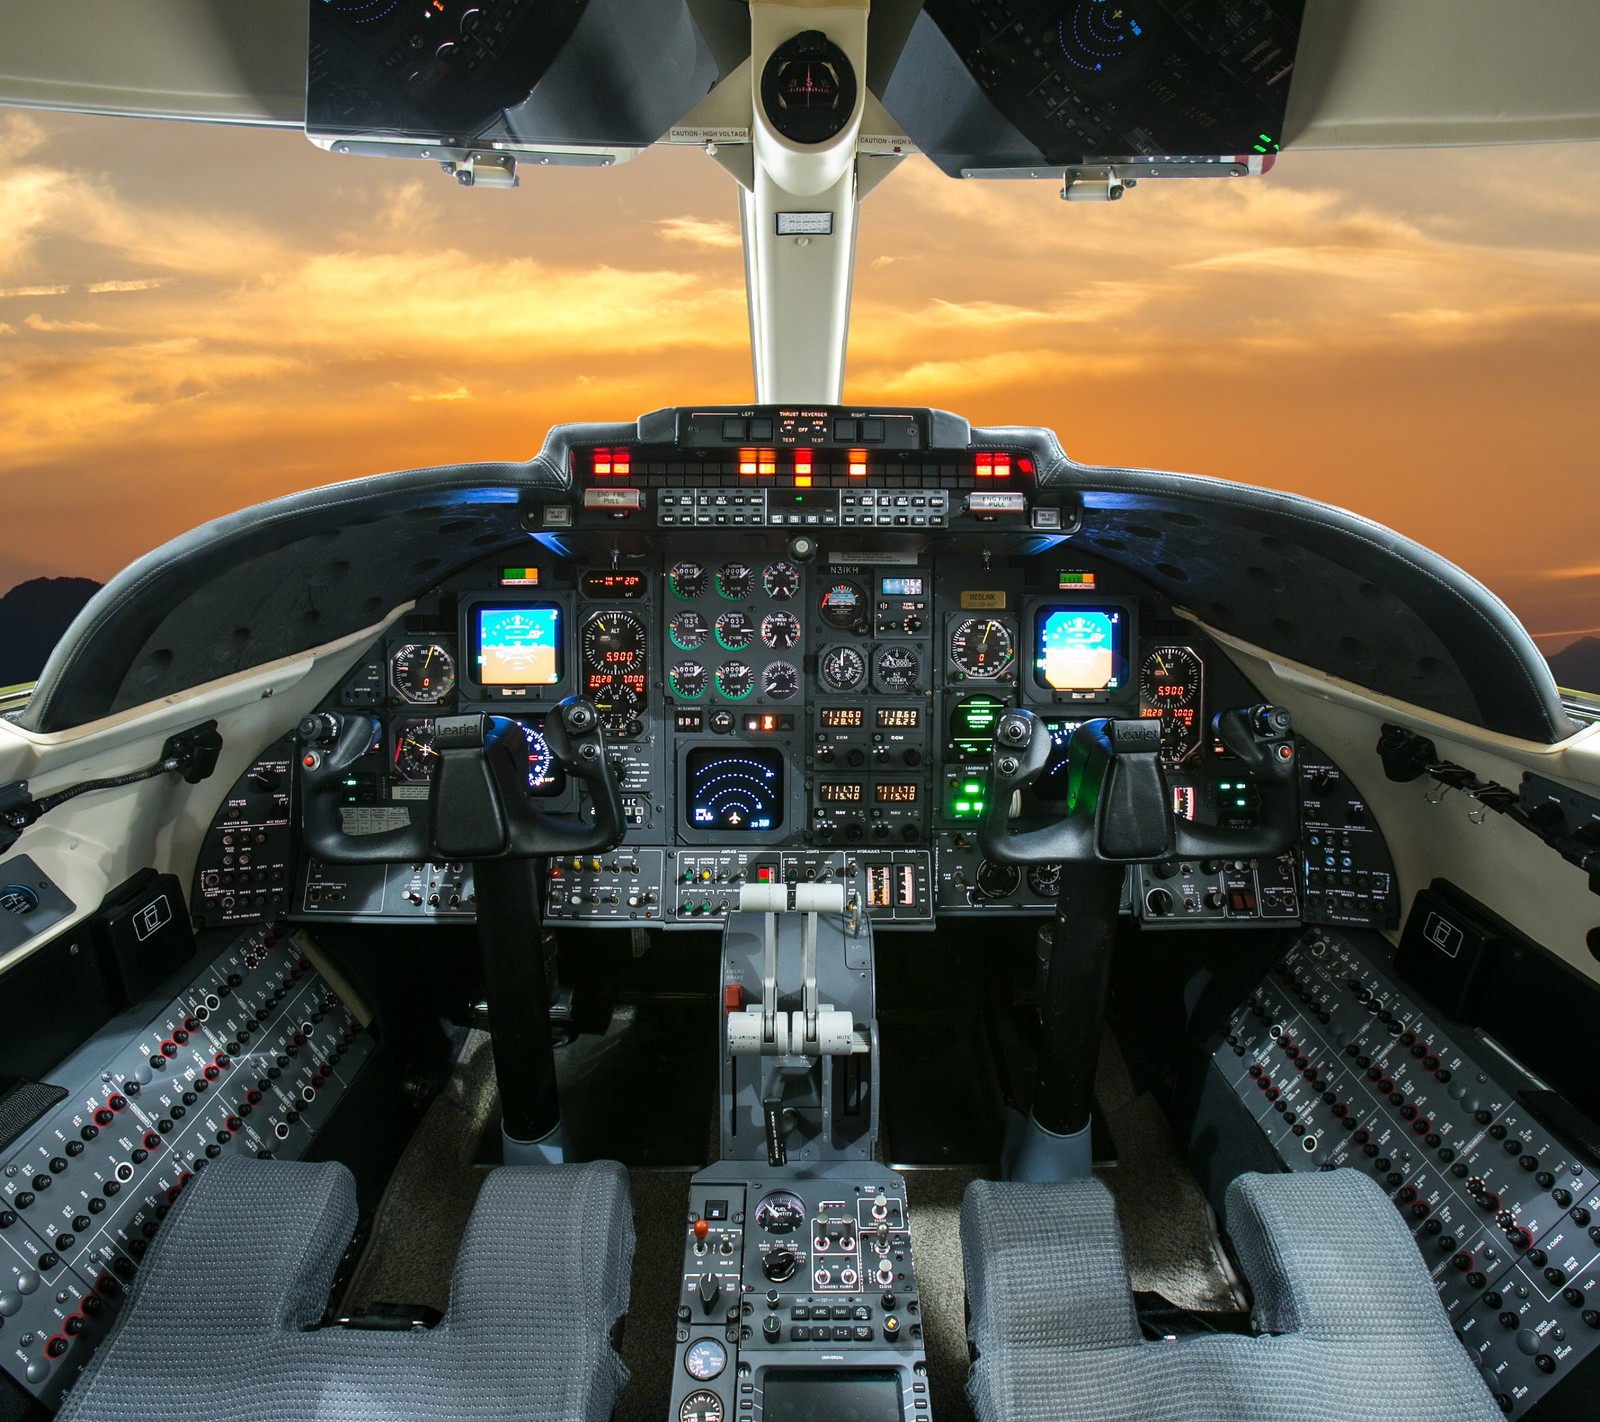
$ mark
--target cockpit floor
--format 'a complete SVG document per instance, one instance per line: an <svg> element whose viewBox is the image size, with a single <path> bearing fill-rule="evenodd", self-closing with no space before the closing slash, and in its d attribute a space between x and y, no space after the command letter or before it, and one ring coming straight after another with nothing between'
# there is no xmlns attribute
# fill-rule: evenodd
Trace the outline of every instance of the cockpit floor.
<svg viewBox="0 0 1600 1422"><path fill-rule="evenodd" d="M487 1167L480 1162L480 1141L498 1115L488 1034L474 1030L466 1036L449 1083L430 1107L394 1172L343 1302L350 1308L377 1302L418 1303L444 1309L456 1250ZM1133 1287L1197 1313L1236 1312L1246 1305L1218 1243L1212 1212L1180 1153L1158 1102L1135 1087L1121 1052L1107 1034L1100 1070L1100 1110L1117 1149L1117 1162L1099 1170L1117 1200ZM616 1422L660 1422L668 1413L681 1239L690 1170L632 1166L631 1177L637 1242L623 1355L632 1376L616 1410ZM968 1366L958 1219L966 1185L992 1168L915 1168L907 1171L916 1263L923 1297L933 1413L942 1422L969 1422L971 1413L963 1390Z"/></svg>

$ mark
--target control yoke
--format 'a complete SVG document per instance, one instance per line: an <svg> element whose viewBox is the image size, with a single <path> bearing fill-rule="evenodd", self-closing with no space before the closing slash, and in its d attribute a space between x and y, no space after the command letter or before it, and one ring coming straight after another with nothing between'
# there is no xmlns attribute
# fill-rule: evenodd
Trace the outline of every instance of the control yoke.
<svg viewBox="0 0 1600 1422"><path fill-rule="evenodd" d="M346 772L372 746L378 729L371 717L322 714L307 717L300 725L304 828L309 852L328 863L520 859L603 850L621 841L625 826L620 792L606 753L600 719L592 703L573 696L559 703L545 718L544 735L552 755L567 773L585 784L594 806L593 820L553 815L536 808L527 797L529 749L524 726L514 720L481 714L438 718L434 724L438 760L429 786L427 823L357 837L345 833L340 812L340 793Z"/></svg>
<svg viewBox="0 0 1600 1422"><path fill-rule="evenodd" d="M993 861L1020 864L1146 863L1171 858L1193 859L1263 857L1279 854L1291 846L1297 830L1296 761L1290 714L1280 707L1263 704L1220 712L1213 720L1213 730L1255 780L1260 800L1260 820L1255 826L1240 828L1201 825L1175 818L1159 758L1160 722L1156 719L1086 721L1068 739L1066 814L1050 821L1013 829L1012 804L1017 792L1038 779L1045 769L1055 743L1045 723L1028 709L1012 709L1001 718L995 732L991 791L979 838L984 854Z"/></svg>

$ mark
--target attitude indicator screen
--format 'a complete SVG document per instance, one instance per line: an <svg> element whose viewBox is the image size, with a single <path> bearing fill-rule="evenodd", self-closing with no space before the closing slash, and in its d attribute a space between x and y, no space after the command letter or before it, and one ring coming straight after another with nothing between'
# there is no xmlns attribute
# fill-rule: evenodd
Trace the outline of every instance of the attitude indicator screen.
<svg viewBox="0 0 1600 1422"><path fill-rule="evenodd" d="M478 683L487 687L516 686L550 686L558 682L561 675L560 608L548 605L483 605L477 608L474 635Z"/></svg>
<svg viewBox="0 0 1600 1422"><path fill-rule="evenodd" d="M1036 617L1035 680L1054 691L1080 697L1090 697L1119 689L1126 675L1125 619L1121 609L1113 607L1055 607L1041 609Z"/></svg>

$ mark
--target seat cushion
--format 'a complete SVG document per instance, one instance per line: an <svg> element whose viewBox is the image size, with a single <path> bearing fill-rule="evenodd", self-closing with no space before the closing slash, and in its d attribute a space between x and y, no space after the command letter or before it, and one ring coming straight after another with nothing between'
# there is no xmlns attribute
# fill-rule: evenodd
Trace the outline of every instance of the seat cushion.
<svg viewBox="0 0 1600 1422"><path fill-rule="evenodd" d="M513 1422L605 1422L627 1374L609 1336L627 1308L634 1237L626 1171L615 1163L498 1169L489 1175L467 1225L455 1267L446 1317L434 1330L387 1333L330 1328L307 1331L324 1313L334 1273L356 1225L355 1183L340 1164L221 1159L180 1196L132 1286L118 1323L66 1397L61 1422L146 1422L153 1416L183 1417L188 1422Z"/></svg>
<svg viewBox="0 0 1600 1422"><path fill-rule="evenodd" d="M974 1362L967 1389L979 1422L1080 1419L1084 1422L1281 1422L1284 1417L1362 1422L1491 1422L1502 1415L1449 1325L1415 1245L1381 1190L1358 1171L1241 1177L1229 1187L1226 1212L1241 1264L1255 1291L1256 1337L1216 1335L1147 1342L1138 1329L1112 1198L1097 1180L1042 1185L974 1182L964 1200L961 1226Z"/></svg>

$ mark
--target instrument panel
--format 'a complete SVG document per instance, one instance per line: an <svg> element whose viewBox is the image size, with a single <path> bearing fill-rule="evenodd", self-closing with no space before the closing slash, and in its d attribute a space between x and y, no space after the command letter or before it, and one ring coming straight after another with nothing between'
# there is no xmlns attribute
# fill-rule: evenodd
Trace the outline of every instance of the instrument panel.
<svg viewBox="0 0 1600 1422"><path fill-rule="evenodd" d="M1243 825L1254 815L1254 787L1208 730L1213 711L1257 697L1201 634L1146 589L1083 556L1000 560L961 549L826 551L804 537L705 530L691 553L651 539L624 557L547 556L515 568L493 559L427 596L363 658L330 709L369 711L380 723L373 750L348 776L344 823L355 834L401 825L426 802L435 716L479 709L516 718L529 732L528 793L556 811L579 810L578 790L553 759L541 733L546 709L577 691L599 707L630 830L618 850L551 865L546 913L563 923L705 926L736 905L738 885L758 876L844 881L852 908L888 925L931 927L941 915L1047 913L1058 893L1055 872L990 864L978 848L995 724L1009 706L1029 706L1049 723L1061 752L1031 794L1038 813L1053 813L1065 794L1065 744L1074 726L1093 715L1159 719L1162 757L1178 816ZM1292 854L1273 864L1223 863L1130 871L1127 907L1148 924L1299 921L1305 912L1306 867ZM304 918L471 917L470 865L332 866L302 865L293 909ZM1340 922L1379 922L1392 882L1342 894Z"/></svg>

